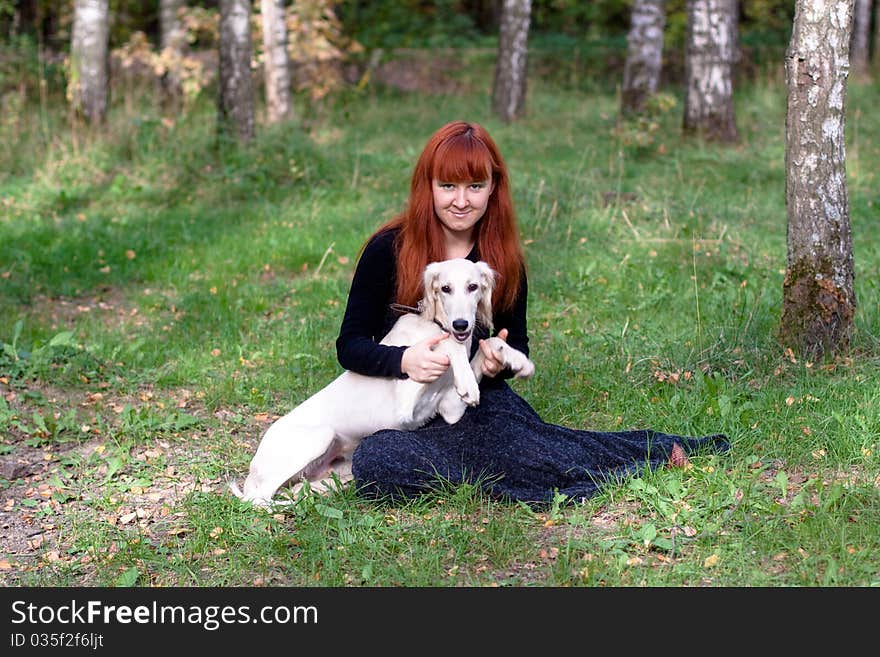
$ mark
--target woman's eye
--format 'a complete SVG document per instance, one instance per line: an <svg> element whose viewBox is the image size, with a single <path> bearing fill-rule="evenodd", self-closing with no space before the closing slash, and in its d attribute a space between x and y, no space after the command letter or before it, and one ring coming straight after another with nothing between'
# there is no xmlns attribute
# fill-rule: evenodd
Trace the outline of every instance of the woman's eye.
<svg viewBox="0 0 880 657"><path fill-rule="evenodd" d="M451 287L448 285L444 285L441 287L441 291L446 294L450 294L451 292Z"/></svg>

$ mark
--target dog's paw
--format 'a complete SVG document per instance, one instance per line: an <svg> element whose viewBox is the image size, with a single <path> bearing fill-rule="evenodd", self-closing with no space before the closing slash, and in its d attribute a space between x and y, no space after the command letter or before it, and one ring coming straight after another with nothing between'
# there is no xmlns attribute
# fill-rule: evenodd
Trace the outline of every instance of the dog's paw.
<svg viewBox="0 0 880 657"><path fill-rule="evenodd" d="M503 354L504 366L512 371L516 378L529 378L534 374L535 366L533 362L524 354L516 349L504 344L502 348L498 350Z"/></svg>
<svg viewBox="0 0 880 657"><path fill-rule="evenodd" d="M535 365L531 360L524 356L520 359L517 359L507 365L514 373L515 378L529 378L535 373Z"/></svg>
<svg viewBox="0 0 880 657"><path fill-rule="evenodd" d="M470 406L475 406L479 403L480 397L480 393L478 385L475 382L471 385L456 386L456 390L459 396L464 403Z"/></svg>

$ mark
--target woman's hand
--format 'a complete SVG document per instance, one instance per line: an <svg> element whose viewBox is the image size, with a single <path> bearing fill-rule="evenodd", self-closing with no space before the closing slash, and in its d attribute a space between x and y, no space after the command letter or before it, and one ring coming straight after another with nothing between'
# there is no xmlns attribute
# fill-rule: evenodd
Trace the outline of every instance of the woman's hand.
<svg viewBox="0 0 880 657"><path fill-rule="evenodd" d="M449 337L449 333L444 332L438 335L432 336L409 347L404 351L401 362L401 369L412 380L419 383L429 383L439 378L449 366L449 360L446 355L434 351L434 347L441 341Z"/></svg>
<svg viewBox="0 0 880 657"><path fill-rule="evenodd" d="M479 345L484 357L482 365L482 372L484 376L491 377L495 377L504 367L503 360L501 354L493 350L489 345L486 340L480 340ZM497 337L506 342L508 331L506 328L500 330Z"/></svg>

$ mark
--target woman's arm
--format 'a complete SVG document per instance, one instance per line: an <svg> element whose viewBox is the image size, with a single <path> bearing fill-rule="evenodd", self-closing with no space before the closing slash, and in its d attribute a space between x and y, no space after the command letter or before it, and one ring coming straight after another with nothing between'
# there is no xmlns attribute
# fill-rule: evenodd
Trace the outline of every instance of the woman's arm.
<svg viewBox="0 0 880 657"><path fill-rule="evenodd" d="M524 271L513 308L505 311L494 313L493 318L494 329L493 334L497 336L503 329L507 331L505 342L527 356L529 353L527 327L527 303L528 285ZM497 367L502 366L499 361L490 357L491 351L483 351L487 359L483 367L484 381L491 379L508 379L513 377L514 373L509 369L505 368L498 371ZM486 345L480 344L478 348L487 349ZM472 356L476 353L474 349Z"/></svg>
<svg viewBox="0 0 880 657"><path fill-rule="evenodd" d="M393 301L396 277L395 268L394 233L386 232L375 236L364 248L355 270L336 346L338 361L343 368L369 376L402 377L401 360L405 347L381 345L377 344L389 330L388 322L389 304Z"/></svg>
<svg viewBox="0 0 880 657"><path fill-rule="evenodd" d="M494 336L502 329L508 329L507 343L527 356L529 355L529 341L527 329L527 307L528 285L525 271L523 271L519 288L514 305L510 310L493 314Z"/></svg>

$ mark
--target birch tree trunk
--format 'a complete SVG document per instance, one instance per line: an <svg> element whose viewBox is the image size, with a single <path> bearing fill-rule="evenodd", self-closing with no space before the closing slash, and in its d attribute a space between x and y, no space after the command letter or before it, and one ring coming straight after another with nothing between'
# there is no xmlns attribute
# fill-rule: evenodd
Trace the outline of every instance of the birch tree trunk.
<svg viewBox="0 0 880 657"><path fill-rule="evenodd" d="M531 12L531 0L502 0L499 33L499 47L495 71L492 99L492 109L499 118L508 123L521 116L525 113L527 66L527 43Z"/></svg>
<svg viewBox="0 0 880 657"><path fill-rule="evenodd" d="M874 12L874 38L873 63L875 68L880 69L880 0L875 0L874 5L875 5Z"/></svg>
<svg viewBox="0 0 880 657"><path fill-rule="evenodd" d="M686 78L685 111L683 127L685 133L696 134L709 141L732 143L738 141L738 136L733 101L733 67L737 52L737 9L735 0L687 0L688 22L685 71Z"/></svg>
<svg viewBox="0 0 880 657"><path fill-rule="evenodd" d="M291 102L291 81L288 49L288 39L284 4L284 0L261 0L262 28L265 61L264 66L268 123L276 123L289 119L292 111Z"/></svg>
<svg viewBox="0 0 880 657"><path fill-rule="evenodd" d="M186 45L186 37L182 22L179 15L180 10L185 6L184 0L160 0L159 14L160 22L160 49L171 48L181 53Z"/></svg>
<svg viewBox="0 0 880 657"><path fill-rule="evenodd" d="M255 130L253 88L250 66L252 51L250 28L250 2L246 0L221 0L220 4L218 131L221 138L232 133L240 142L249 142L254 136Z"/></svg>
<svg viewBox="0 0 880 657"><path fill-rule="evenodd" d="M868 72L871 18L872 0L855 0L854 7L854 22L851 46L851 70L857 74L864 74Z"/></svg>
<svg viewBox="0 0 880 657"><path fill-rule="evenodd" d="M182 94L180 71L186 45L186 34L179 13L184 4L184 0L160 0L159 12L160 26L160 48L166 71L162 79L163 86L167 94L173 99L178 99Z"/></svg>
<svg viewBox="0 0 880 657"><path fill-rule="evenodd" d="M628 34L628 50L625 65L621 101L621 114L637 114L643 111L646 101L655 94L658 88L662 65L663 42L666 17L664 0L635 0L632 10L630 30Z"/></svg>
<svg viewBox="0 0 880 657"><path fill-rule="evenodd" d="M788 91L786 138L787 263L783 287L783 305L780 334L782 344L814 362L824 355L843 351L850 345L856 301L854 291L854 263L848 205L845 160L845 107L853 6L853 0L797 0L793 31L786 57L786 80Z"/></svg>
<svg viewBox="0 0 880 657"><path fill-rule="evenodd" d="M91 123L103 122L107 114L109 91L109 25L108 0L75 0L70 59L70 78L68 82L67 96L74 111L83 116Z"/></svg>

